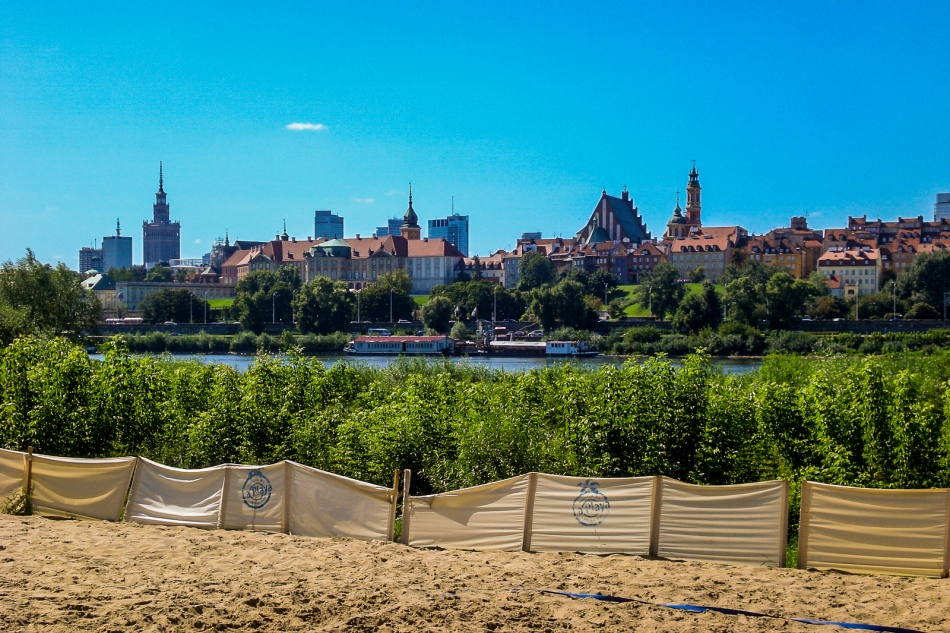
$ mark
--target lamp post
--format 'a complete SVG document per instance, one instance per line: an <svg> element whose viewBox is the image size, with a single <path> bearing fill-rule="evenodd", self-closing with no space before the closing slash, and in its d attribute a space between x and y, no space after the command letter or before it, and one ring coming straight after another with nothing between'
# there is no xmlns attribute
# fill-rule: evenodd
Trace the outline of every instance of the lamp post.
<svg viewBox="0 0 950 633"><path fill-rule="evenodd" d="M119 305L120 301L123 297L123 295L121 291L117 291L115 294L115 304L116 318L119 318Z"/></svg>
<svg viewBox="0 0 950 633"><path fill-rule="evenodd" d="M276 291L275 291L273 292L272 293L272 324L276 324L276 316L275 303Z"/></svg>
<svg viewBox="0 0 950 633"><path fill-rule="evenodd" d="M356 290L357 300L357 306L358 310L357 315L357 323L361 323L360 310L360 292Z"/></svg>
<svg viewBox="0 0 950 633"><path fill-rule="evenodd" d="M296 295L299 291L299 288L293 291L292 296L292 306L291 304L292 312L292 324L296 326L296 315L293 304L295 300Z"/></svg>
<svg viewBox="0 0 950 633"><path fill-rule="evenodd" d="M608 297L608 283L605 282L604 285L605 292L604 299L604 307L605 311L607 309Z"/></svg>
<svg viewBox="0 0 950 633"><path fill-rule="evenodd" d="M390 324L394 323L393 322L393 288L391 288L390 293Z"/></svg>
<svg viewBox="0 0 950 633"><path fill-rule="evenodd" d="M189 299L189 324L193 323L193 304L194 294L192 293L188 293L190 294Z"/></svg>

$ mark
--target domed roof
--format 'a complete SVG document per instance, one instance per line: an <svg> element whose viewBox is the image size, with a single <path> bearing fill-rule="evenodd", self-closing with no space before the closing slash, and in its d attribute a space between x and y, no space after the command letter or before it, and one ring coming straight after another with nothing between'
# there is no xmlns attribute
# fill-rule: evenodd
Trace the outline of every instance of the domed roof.
<svg viewBox="0 0 950 633"><path fill-rule="evenodd" d="M418 228L418 217L413 208L412 201L412 193L411 184L410 182L409 193L409 201L408 208L404 216L404 221L403 226L410 228Z"/></svg>
<svg viewBox="0 0 950 633"><path fill-rule="evenodd" d="M686 219L682 214L682 210L677 200L677 203L672 216L667 225L680 224L684 224L688 221Z"/></svg>

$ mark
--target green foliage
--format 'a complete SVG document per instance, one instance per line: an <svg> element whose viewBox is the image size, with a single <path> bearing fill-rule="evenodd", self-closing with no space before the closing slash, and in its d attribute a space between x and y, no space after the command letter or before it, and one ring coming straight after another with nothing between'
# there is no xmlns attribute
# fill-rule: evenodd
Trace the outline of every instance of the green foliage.
<svg viewBox="0 0 950 633"><path fill-rule="evenodd" d="M705 328L715 329L722 320L722 310L721 303L713 285L707 280L702 283L702 290L700 294L690 294L684 298L677 309L672 322L674 329L681 333L697 333Z"/></svg>
<svg viewBox="0 0 950 633"><path fill-rule="evenodd" d="M427 329L433 330L441 334L445 334L449 329L449 322L452 317L454 308L452 303L446 296L435 296L421 309L423 323Z"/></svg>
<svg viewBox="0 0 950 633"><path fill-rule="evenodd" d="M564 279L555 286L543 286L533 291L532 296L531 310L537 317L543 329L549 332L559 325L577 329L590 329L596 325L598 318L597 314L590 306L585 295L584 287L580 282L569 279Z"/></svg>
<svg viewBox="0 0 950 633"><path fill-rule="evenodd" d="M174 273L171 268L164 267L160 264L155 264L146 274L143 281L156 282L169 282L173 281Z"/></svg>
<svg viewBox="0 0 950 633"><path fill-rule="evenodd" d="M302 286L293 300L292 304L297 327L303 333L327 334L345 330L355 314L356 299L348 289L346 283L339 281L335 282L326 277L317 277Z"/></svg>
<svg viewBox="0 0 950 633"><path fill-rule="evenodd" d="M928 303L920 302L913 305L907 312L904 318L910 320L922 320L939 319L942 315Z"/></svg>
<svg viewBox="0 0 950 633"><path fill-rule="evenodd" d="M679 269L667 262L662 262L646 273L641 276L641 282L636 290L636 298L641 306L651 306L653 314L662 320L668 315L675 312L686 293L686 289L679 281Z"/></svg>
<svg viewBox="0 0 950 633"><path fill-rule="evenodd" d="M249 273L239 280L235 288L236 298L232 308L232 313L245 329L260 335L266 323L274 321L289 324L293 322L293 310L292 303L294 292L300 288L301 284L299 273L294 266L282 266L276 271L255 270Z"/></svg>
<svg viewBox="0 0 950 633"><path fill-rule="evenodd" d="M402 319L411 320L416 307L415 303L411 295L412 283L407 273L400 268L390 273L381 275L376 282L361 290L359 297L360 318L365 320L390 322L390 316L394 322Z"/></svg>
<svg viewBox="0 0 950 633"><path fill-rule="evenodd" d="M524 253L519 262L519 282L518 289L524 291L533 290L545 285L549 285L555 283L557 274L550 260L542 254L533 251L529 251Z"/></svg>
<svg viewBox="0 0 950 633"><path fill-rule="evenodd" d="M436 492L491 481L533 470L579 476L610 477L661 474L705 484L739 483L777 477L886 488L947 486L950 481L950 354L907 353L882 359L840 357L818 361L785 355L769 357L760 371L741 378L717 375L702 354L690 356L679 370L664 358L587 370L566 364L514 374L444 361L404 360L381 370L342 362L328 369L317 359L262 356L243 374L227 366L131 355L118 343L109 344L103 361L91 360L82 349L66 341L22 338L0 352L0 446L21 450L28 446L47 454L87 457L138 454L175 466L194 468L227 462L266 463L285 458L387 486L394 468L413 468L413 493ZM674 345L687 337L659 335L655 328L637 328L624 335L633 343ZM743 335L734 325L728 336ZM271 347L282 341L268 336Z"/></svg>
<svg viewBox="0 0 950 633"><path fill-rule="evenodd" d="M148 295L139 304L143 320L148 323L163 323L167 321L172 321L178 323L188 323L194 320L203 320L206 302L186 289L165 289Z"/></svg>
<svg viewBox="0 0 950 633"><path fill-rule="evenodd" d="M896 279L898 292L900 296L909 300L913 304L923 303L930 306L934 311L942 315L943 309L944 293L950 290L947 279L950 279L950 252L936 250L931 253L923 253L915 257L910 267L903 271Z"/></svg>
<svg viewBox="0 0 950 633"><path fill-rule="evenodd" d="M511 291L491 281L462 281L446 285L435 286L430 293L430 297L442 296L447 298L452 304L455 316L458 320L468 320L474 312L478 318L489 319L496 313L498 320L512 319L519 320L525 311L525 298L520 291Z"/></svg>
<svg viewBox="0 0 950 633"><path fill-rule="evenodd" d="M101 305L94 293L82 289L80 276L60 262L55 268L36 259L32 251L28 249L25 256L16 262L8 261L0 265L0 343L8 343L16 336L27 334L66 336L75 339L84 331L94 329L101 317Z"/></svg>
<svg viewBox="0 0 950 633"><path fill-rule="evenodd" d="M133 265L130 269L123 267L121 269L111 268L106 272L108 276L117 282L134 282L145 281L148 272L144 266L137 266ZM84 273L86 271L80 271Z"/></svg>
<svg viewBox="0 0 950 633"><path fill-rule="evenodd" d="M457 321L453 325L449 334L450 337L456 340L467 340L471 337L468 329L463 322Z"/></svg>

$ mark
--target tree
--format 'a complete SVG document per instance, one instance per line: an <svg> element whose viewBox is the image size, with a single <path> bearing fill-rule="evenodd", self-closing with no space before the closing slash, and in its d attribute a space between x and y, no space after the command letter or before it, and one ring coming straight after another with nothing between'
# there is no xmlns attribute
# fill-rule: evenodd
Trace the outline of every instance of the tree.
<svg viewBox="0 0 950 633"><path fill-rule="evenodd" d="M920 303L914 304L904 317L907 320L928 320L939 319L942 315L935 309L927 303Z"/></svg>
<svg viewBox="0 0 950 633"><path fill-rule="evenodd" d="M144 281L148 272L144 266L137 266L133 265L130 269L124 267L117 269L113 267L108 270L106 274L115 281L120 282Z"/></svg>
<svg viewBox="0 0 950 633"><path fill-rule="evenodd" d="M678 331L685 334L696 333L706 328L715 329L722 320L721 303L713 285L707 280L702 283L701 293L687 295L680 304L675 313L672 320L673 327Z"/></svg>
<svg viewBox="0 0 950 633"><path fill-rule="evenodd" d="M808 310L810 315L818 319L824 319L828 320L836 318L845 318L849 310L847 303L842 298L828 294L819 297L810 304Z"/></svg>
<svg viewBox="0 0 950 633"><path fill-rule="evenodd" d="M476 256L474 257L471 278L474 281L480 281L483 277L481 267L480 259Z"/></svg>
<svg viewBox="0 0 950 633"><path fill-rule="evenodd" d="M815 289L813 285L806 281L795 278L787 272L777 272L771 276L766 285L764 293L770 329L791 329L795 317L802 314L809 301L815 296Z"/></svg>
<svg viewBox="0 0 950 633"><path fill-rule="evenodd" d="M360 291L360 307L361 317L374 321L389 321L391 316L394 321L402 319L411 319L417 306L411 295L412 282L407 273L400 268L392 272L380 276L375 283L371 284Z"/></svg>
<svg viewBox="0 0 950 633"><path fill-rule="evenodd" d="M454 307L451 301L445 296L437 296L430 299L422 308L422 319L426 328L434 330L444 335L449 330L449 323L453 314Z"/></svg>
<svg viewBox="0 0 950 633"><path fill-rule="evenodd" d="M460 319L467 319L477 307L477 313L483 318L488 318L495 314L499 320L510 319L518 319L525 313L525 300L521 293L517 291L513 292L491 281L478 281L458 282L451 284L437 286L430 291L430 297L443 296L449 299L453 306L458 308Z"/></svg>
<svg viewBox="0 0 950 633"><path fill-rule="evenodd" d="M167 321L173 321L177 323L189 323L195 315L203 319L206 302L186 289L165 289L148 295L139 303L139 309L145 322L152 323L163 323Z"/></svg>
<svg viewBox="0 0 950 633"><path fill-rule="evenodd" d="M618 287L618 280L616 276L608 270L604 269L599 269L590 275L586 286L588 294L596 296L600 298L604 297L605 285L608 294Z"/></svg>
<svg viewBox="0 0 950 633"><path fill-rule="evenodd" d="M519 283L518 288L521 290L532 290L546 284L554 284L556 275L554 267L550 260L542 254L533 251L529 251L524 253L519 262Z"/></svg>
<svg viewBox="0 0 950 633"><path fill-rule="evenodd" d="M326 277L318 277L301 286L292 302L294 317L299 331L303 333L328 334L346 329L355 312L356 299L348 289L346 283L339 281L335 282Z"/></svg>
<svg viewBox="0 0 950 633"><path fill-rule="evenodd" d="M561 325L578 329L589 329L596 325L598 317L589 305L582 285L576 281L565 279L553 287L545 285L533 292L531 308L544 330L550 331Z"/></svg>
<svg viewBox="0 0 950 633"><path fill-rule="evenodd" d="M291 266L282 266L276 271L253 271L239 280L235 288L236 298L232 308L232 313L240 322L243 328L261 334L265 324L274 320L287 324L292 323L293 317L292 302L294 291L300 288L301 284L299 274L296 268Z"/></svg>
<svg viewBox="0 0 950 633"><path fill-rule="evenodd" d="M688 276L691 282L696 283L700 283L707 279L705 268L706 267L700 266L699 267L689 272Z"/></svg>
<svg viewBox="0 0 950 633"><path fill-rule="evenodd" d="M16 334L48 334L78 337L83 331L94 328L101 319L101 305L95 294L82 288L80 276L61 263L55 267L39 262L28 248L25 257L15 263L9 260L0 267L0 306L4 306L2 318L4 324L1 328L8 332L5 336Z"/></svg>
<svg viewBox="0 0 950 633"><path fill-rule="evenodd" d="M901 297L909 300L914 304L923 302L929 305L938 313L942 314L943 310L944 292L950 292L950 251L937 251L932 253L925 253L918 255L907 269L898 276L897 281L898 292Z"/></svg>
<svg viewBox="0 0 950 633"><path fill-rule="evenodd" d="M642 275L641 282L635 290L638 303L642 306L652 305L652 313L662 320L677 309L685 294L686 289L679 281L679 269L666 261L658 264L650 271Z"/></svg>
<svg viewBox="0 0 950 633"><path fill-rule="evenodd" d="M724 289L727 319L730 321L756 327L759 321L765 318L766 313L765 308L764 285L756 282L752 277L739 277L725 285Z"/></svg>
<svg viewBox="0 0 950 633"><path fill-rule="evenodd" d="M171 268L167 268L159 264L157 264L147 272L144 279L145 281L154 282L169 282L173 281L173 272Z"/></svg>

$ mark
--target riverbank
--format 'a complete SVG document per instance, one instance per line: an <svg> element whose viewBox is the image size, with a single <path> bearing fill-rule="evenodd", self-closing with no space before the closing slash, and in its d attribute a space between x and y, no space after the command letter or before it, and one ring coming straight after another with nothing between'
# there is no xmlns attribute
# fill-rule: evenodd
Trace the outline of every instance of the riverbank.
<svg viewBox="0 0 950 633"><path fill-rule="evenodd" d="M536 589L634 597L649 602L697 604L763 612L777 616L870 623L931 631L950 628L950 617L944 605L947 580L844 575L796 570L648 560L633 556L419 550L388 542L363 542L346 539L316 539L270 534L0 516L0 619L12 630L88 630L131 631L189 630L508 631L624 630L648 632L665 631L788 631L813 632L815 627L786 620L681 611L634 603L618 604L541 594Z"/></svg>

